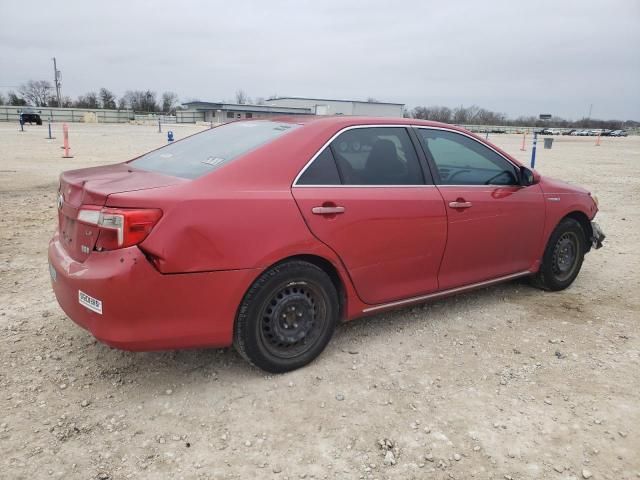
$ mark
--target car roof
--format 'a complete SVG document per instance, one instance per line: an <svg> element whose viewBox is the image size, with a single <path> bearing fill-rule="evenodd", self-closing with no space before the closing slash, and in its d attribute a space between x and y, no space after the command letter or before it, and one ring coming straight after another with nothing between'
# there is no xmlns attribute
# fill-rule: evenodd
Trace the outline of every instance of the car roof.
<svg viewBox="0 0 640 480"><path fill-rule="evenodd" d="M401 126L408 125L418 125L459 129L459 127L449 124L439 122L415 119L411 118L389 117L355 116L346 116L342 115L328 116L322 116L307 115L303 116L283 116L273 117L268 120L305 125L321 125L324 127L332 126L340 128L359 125L397 125Z"/></svg>
<svg viewBox="0 0 640 480"><path fill-rule="evenodd" d="M349 116L338 115L332 116L318 116L310 115L308 116L280 116L261 120L266 120L296 124L303 126L305 131L338 131L353 126L371 125L372 126L380 125L389 126L420 126L440 128L462 132L465 134L470 135L482 141L480 137L465 129L456 125L439 122L409 118L393 117Z"/></svg>
<svg viewBox="0 0 640 480"><path fill-rule="evenodd" d="M421 126L439 128L461 132L466 135L473 137L482 143L488 143L486 140L466 129L456 125L433 121L410 118L390 117L354 116L334 115L336 116L297 116L283 116L273 117L267 120L284 122L296 124L303 126L302 130L308 133L333 131L334 133L348 127L355 126L369 125L373 126L377 125L392 126ZM491 144L492 148L510 160L514 163L520 165L519 161L509 154L495 145Z"/></svg>
<svg viewBox="0 0 640 480"><path fill-rule="evenodd" d="M498 147L491 144L486 140L458 126L437 122L407 118L348 116L279 116L269 118L246 120L239 120L238 122L251 122L266 121L288 123L301 126L246 153L209 175L204 176L197 180L206 183L209 190L214 183L219 190L231 188L254 188L257 184L267 189L291 187L291 183L308 161L318 154L337 133L352 126L396 126L400 127L421 126L439 128L458 132L474 138L479 142L488 146L512 162L515 166L522 165L519 161ZM265 162L265 158L277 159L277 161Z"/></svg>

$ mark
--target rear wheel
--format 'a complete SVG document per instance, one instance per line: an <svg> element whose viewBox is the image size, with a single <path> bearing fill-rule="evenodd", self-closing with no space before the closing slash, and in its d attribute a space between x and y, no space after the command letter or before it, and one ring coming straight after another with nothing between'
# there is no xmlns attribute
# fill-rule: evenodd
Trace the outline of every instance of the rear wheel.
<svg viewBox="0 0 640 480"><path fill-rule="evenodd" d="M544 290L555 291L564 289L571 285L577 276L581 268L586 250L586 242L585 233L579 222L571 218L564 218L553 232L546 247L540 269L532 278L533 285Z"/></svg>
<svg viewBox="0 0 640 480"><path fill-rule="evenodd" d="M264 273L256 280L243 299L236 321L234 335L234 346L243 357L256 366L271 373L281 373L299 368L309 363L321 353L331 338L339 316L338 294L329 276L319 267L303 261L290 261L275 266Z"/></svg>

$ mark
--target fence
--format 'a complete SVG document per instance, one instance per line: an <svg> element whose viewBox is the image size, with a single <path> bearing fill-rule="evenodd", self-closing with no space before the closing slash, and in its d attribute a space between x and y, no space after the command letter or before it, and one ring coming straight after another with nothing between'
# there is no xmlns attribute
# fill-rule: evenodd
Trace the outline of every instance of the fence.
<svg viewBox="0 0 640 480"><path fill-rule="evenodd" d="M143 114L137 112L134 116L135 123L146 123L157 124L159 120L160 123L167 124L172 123L170 124L176 123L176 115L167 115L151 113Z"/></svg>
<svg viewBox="0 0 640 480"><path fill-rule="evenodd" d="M76 108L4 106L0 106L0 121L13 122L19 122L19 112L27 108L40 114L42 121L63 122L106 123L126 123L133 121L140 123L150 123L157 124L159 119L162 124L175 123L197 123L205 121L205 112L177 110L176 115L166 115L154 113L135 113L131 110L82 109ZM525 133L530 134L542 127L523 126L478 125L458 125L475 133L501 133L520 134ZM626 130L630 134L640 134L640 130L636 128L630 128ZM570 128L555 128L555 130L564 131L573 130Z"/></svg>
<svg viewBox="0 0 640 480"><path fill-rule="evenodd" d="M519 126L481 125L458 125L458 126L475 133L499 133L520 134L525 133L529 134L541 129L541 127ZM556 130L562 130L561 128ZM565 129L568 131L569 129Z"/></svg>
<svg viewBox="0 0 640 480"><path fill-rule="evenodd" d="M177 123L194 123L201 122L205 121L205 112L189 111L184 111L178 110L176 113L176 119Z"/></svg>
<svg viewBox="0 0 640 480"><path fill-rule="evenodd" d="M35 107L6 106L0 106L0 121L15 122L19 122L19 112L27 108L31 111L39 113L43 122L49 121L56 122L74 122L97 123L125 123L134 120L134 112L130 110L79 109L75 108Z"/></svg>

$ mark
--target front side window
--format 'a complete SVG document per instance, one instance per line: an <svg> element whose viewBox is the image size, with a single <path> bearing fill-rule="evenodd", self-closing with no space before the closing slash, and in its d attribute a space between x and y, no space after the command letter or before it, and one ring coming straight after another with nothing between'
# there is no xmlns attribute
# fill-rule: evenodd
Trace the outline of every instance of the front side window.
<svg viewBox="0 0 640 480"><path fill-rule="evenodd" d="M418 134L428 155L432 158L435 164L439 178L439 184L446 185L513 185L518 184L518 174L515 166L495 152L474 139L458 133L448 131L431 129L418 129Z"/></svg>
<svg viewBox="0 0 640 480"><path fill-rule="evenodd" d="M225 124L202 132L141 156L128 163L133 167L144 170L190 179L194 179L211 172L240 156L273 140L299 127L297 124L257 120L249 122L237 122Z"/></svg>

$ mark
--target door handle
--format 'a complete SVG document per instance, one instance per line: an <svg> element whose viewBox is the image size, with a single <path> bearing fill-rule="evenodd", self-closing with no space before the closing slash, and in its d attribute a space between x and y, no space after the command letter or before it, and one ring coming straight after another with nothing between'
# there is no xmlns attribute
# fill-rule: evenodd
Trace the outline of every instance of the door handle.
<svg viewBox="0 0 640 480"><path fill-rule="evenodd" d="M461 201L453 201L448 203L450 208L459 209L464 209L472 207L472 203L471 202Z"/></svg>
<svg viewBox="0 0 640 480"><path fill-rule="evenodd" d="M312 213L318 215L327 215L340 214L345 212L345 207L341 206L317 206L312 208Z"/></svg>

